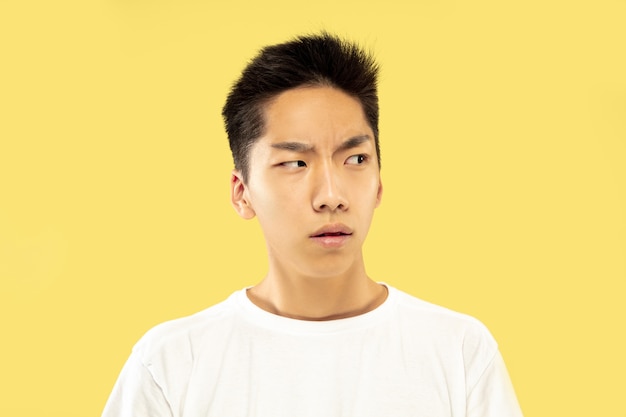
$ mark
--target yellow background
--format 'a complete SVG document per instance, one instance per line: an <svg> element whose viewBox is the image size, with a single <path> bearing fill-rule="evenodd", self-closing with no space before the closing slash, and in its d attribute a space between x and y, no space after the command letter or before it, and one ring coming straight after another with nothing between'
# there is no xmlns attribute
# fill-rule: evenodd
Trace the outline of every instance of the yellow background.
<svg viewBox="0 0 626 417"><path fill-rule="evenodd" d="M107 0L47 1L0 0L0 416L98 416L135 340L154 324L201 310L262 277L266 266L263 240L256 223L240 220L228 204L228 185L231 160L219 113L229 86L257 48L305 32L327 29L363 43L374 51L383 65L380 86L384 195L365 250L369 275L433 302L474 315L486 323L498 340L526 416L625 416L626 344L624 340L626 255L626 2L622 0L566 1L434 0L373 2L324 0L312 2L276 1Z"/></svg>

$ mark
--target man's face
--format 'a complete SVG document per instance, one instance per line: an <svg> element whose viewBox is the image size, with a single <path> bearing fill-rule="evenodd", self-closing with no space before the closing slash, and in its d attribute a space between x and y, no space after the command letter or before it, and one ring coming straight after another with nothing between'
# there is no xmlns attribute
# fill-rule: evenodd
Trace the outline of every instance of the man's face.
<svg viewBox="0 0 626 417"><path fill-rule="evenodd" d="M233 205L243 218L257 217L266 240L271 266L284 272L313 277L331 276L346 273L362 264L361 248L370 226L374 210L380 202L382 189L373 133L367 122L359 101L336 89L328 87L308 87L289 90L277 96L265 108L266 133L254 144L250 154L250 169L247 184L243 184L240 173L234 172L232 186Z"/></svg>

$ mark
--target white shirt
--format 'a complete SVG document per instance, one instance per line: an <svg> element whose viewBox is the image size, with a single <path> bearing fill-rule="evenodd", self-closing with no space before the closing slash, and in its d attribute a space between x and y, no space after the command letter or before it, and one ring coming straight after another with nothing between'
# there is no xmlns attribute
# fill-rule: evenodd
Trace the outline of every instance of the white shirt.
<svg viewBox="0 0 626 417"><path fill-rule="evenodd" d="M383 304L371 312L351 318L327 321L302 321L278 316L262 310L249 300L244 290L238 291L223 302L191 316L162 324L152 329L138 342L120 375L103 413L103 417L351 417L522 417L521 412L496 343L486 328L476 319L427 303L389 286L389 296Z"/></svg>

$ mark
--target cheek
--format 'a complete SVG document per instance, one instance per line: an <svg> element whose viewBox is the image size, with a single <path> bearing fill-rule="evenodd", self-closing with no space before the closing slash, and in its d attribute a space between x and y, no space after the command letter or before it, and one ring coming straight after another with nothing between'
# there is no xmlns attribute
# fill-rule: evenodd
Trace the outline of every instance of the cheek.
<svg viewBox="0 0 626 417"><path fill-rule="evenodd" d="M260 192L252 196L252 204L261 227L267 232L274 234L280 234L293 226L302 223L303 211L302 197L293 192L277 192L277 190L272 190L272 192Z"/></svg>
<svg viewBox="0 0 626 417"><path fill-rule="evenodd" d="M362 191L359 196L361 203L368 204L372 204L376 207L378 205L381 188L380 187L380 182L377 178L376 180L371 180L361 186Z"/></svg>

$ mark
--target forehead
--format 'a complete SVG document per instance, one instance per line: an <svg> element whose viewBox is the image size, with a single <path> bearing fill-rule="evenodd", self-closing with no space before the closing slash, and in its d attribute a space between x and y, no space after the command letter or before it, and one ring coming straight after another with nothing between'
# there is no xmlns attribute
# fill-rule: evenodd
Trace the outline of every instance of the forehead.
<svg viewBox="0 0 626 417"><path fill-rule="evenodd" d="M373 137L373 133L367 122L362 106L359 100L337 89L330 87L303 87L285 91L269 102L264 109L265 133L260 140L269 144L279 141L290 140L306 141L312 144L323 142L330 145L354 136L365 135Z"/></svg>

